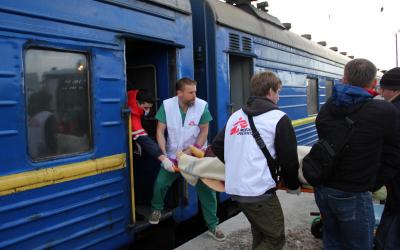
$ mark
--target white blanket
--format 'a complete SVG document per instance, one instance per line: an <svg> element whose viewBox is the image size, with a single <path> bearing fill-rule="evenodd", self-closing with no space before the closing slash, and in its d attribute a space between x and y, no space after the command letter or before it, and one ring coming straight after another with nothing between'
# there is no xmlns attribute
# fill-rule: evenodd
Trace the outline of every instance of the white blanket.
<svg viewBox="0 0 400 250"><path fill-rule="evenodd" d="M214 179L212 180L225 181L225 167L223 163L216 157L212 157L196 158L197 157L187 155L182 153L177 156L178 166L180 170L182 175L188 182L190 184L194 186L197 182L199 178ZM311 147L307 146L298 146L298 157L300 165L298 177L300 182L304 184L307 184L302 172L302 161L305 156L310 152Z"/></svg>

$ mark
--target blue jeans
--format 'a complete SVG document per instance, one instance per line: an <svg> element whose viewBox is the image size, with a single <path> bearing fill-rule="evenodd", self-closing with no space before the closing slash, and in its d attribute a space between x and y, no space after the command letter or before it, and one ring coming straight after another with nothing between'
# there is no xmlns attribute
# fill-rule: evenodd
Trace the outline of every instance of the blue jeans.
<svg viewBox="0 0 400 250"><path fill-rule="evenodd" d="M148 136L139 136L136 140L136 141L146 152L148 154L153 158L156 159L163 154L158 144L153 139Z"/></svg>
<svg viewBox="0 0 400 250"><path fill-rule="evenodd" d="M373 233L375 221L373 208L372 197L368 192L357 193L351 192L347 192L323 186L315 187L315 199L321 213L323 222L323 246L324 250L338 249L352 249L369 250L373 248Z"/></svg>
<svg viewBox="0 0 400 250"><path fill-rule="evenodd" d="M382 215L376 234L375 242L377 250L393 250L400 249L400 215L389 215L385 209Z"/></svg>

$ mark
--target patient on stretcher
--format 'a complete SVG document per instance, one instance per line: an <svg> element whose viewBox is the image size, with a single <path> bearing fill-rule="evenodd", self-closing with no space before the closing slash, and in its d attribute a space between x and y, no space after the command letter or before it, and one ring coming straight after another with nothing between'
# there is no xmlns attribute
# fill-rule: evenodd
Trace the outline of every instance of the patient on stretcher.
<svg viewBox="0 0 400 250"><path fill-rule="evenodd" d="M191 147L191 151L192 155L188 155L182 152L177 152L178 170L187 181L190 184L195 186L199 178L208 186L218 192L224 192L225 168L224 163L214 156L210 148L205 152L194 147ZM312 192L312 187L307 184L302 172L302 160L310 151L311 147L307 146L298 146L298 156L300 165L298 177L300 182L302 183L302 192ZM276 188L281 189L286 189L281 181Z"/></svg>

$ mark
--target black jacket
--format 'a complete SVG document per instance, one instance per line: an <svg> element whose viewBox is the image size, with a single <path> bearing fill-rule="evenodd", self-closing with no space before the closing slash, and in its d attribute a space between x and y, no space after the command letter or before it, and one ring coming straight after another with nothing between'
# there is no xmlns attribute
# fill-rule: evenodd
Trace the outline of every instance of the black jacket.
<svg viewBox="0 0 400 250"><path fill-rule="evenodd" d="M298 180L298 171L299 165L297 153L297 143L295 133L290 119L285 114L279 121L276 127L275 136L275 147L277 158L282 168L281 176L287 188L293 190L298 188L300 184ZM265 98L259 97L250 97L245 107L243 107L243 111L248 115L257 116L272 110L279 109L277 105ZM224 162L224 147L225 127L216 137L212 143L211 147L214 153L220 160Z"/></svg>
<svg viewBox="0 0 400 250"><path fill-rule="evenodd" d="M385 171L386 176L390 177L394 177L394 178L386 183L388 194L386 202L385 209L389 214L394 215L400 215L400 163L398 160L397 164L398 168L390 168ZM400 97L398 97L391 103L400 111ZM397 139L399 139L400 137L400 123L399 121L397 128ZM400 122L400 113L399 111L398 114L398 119ZM400 141L397 142L400 144Z"/></svg>
<svg viewBox="0 0 400 250"><path fill-rule="evenodd" d="M396 138L397 116L398 114L396 108L391 104L385 101L379 100L373 100L348 106L336 106L331 99L321 108L316 120L316 124L318 135L320 139L333 138L337 136L335 128L341 125L345 116L349 116L356 122L354 126L354 131L348 142L348 147L343 153L335 165L334 173L324 186L326 186L349 192L363 192L376 189L388 180L394 177L389 176L391 171L397 168L400 158L400 148ZM378 172L381 173L377 178Z"/></svg>

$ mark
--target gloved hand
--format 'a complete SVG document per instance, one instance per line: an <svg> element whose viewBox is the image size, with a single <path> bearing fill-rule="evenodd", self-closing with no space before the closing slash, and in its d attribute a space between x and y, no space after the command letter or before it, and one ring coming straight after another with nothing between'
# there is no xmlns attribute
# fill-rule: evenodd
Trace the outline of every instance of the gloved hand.
<svg viewBox="0 0 400 250"><path fill-rule="evenodd" d="M287 189L287 191L286 191L288 194L299 195L301 194L301 187L296 188L298 189L293 190Z"/></svg>
<svg viewBox="0 0 400 250"><path fill-rule="evenodd" d="M166 157L161 163L161 165L166 171L174 173L175 172L174 169L174 164L170 159Z"/></svg>

